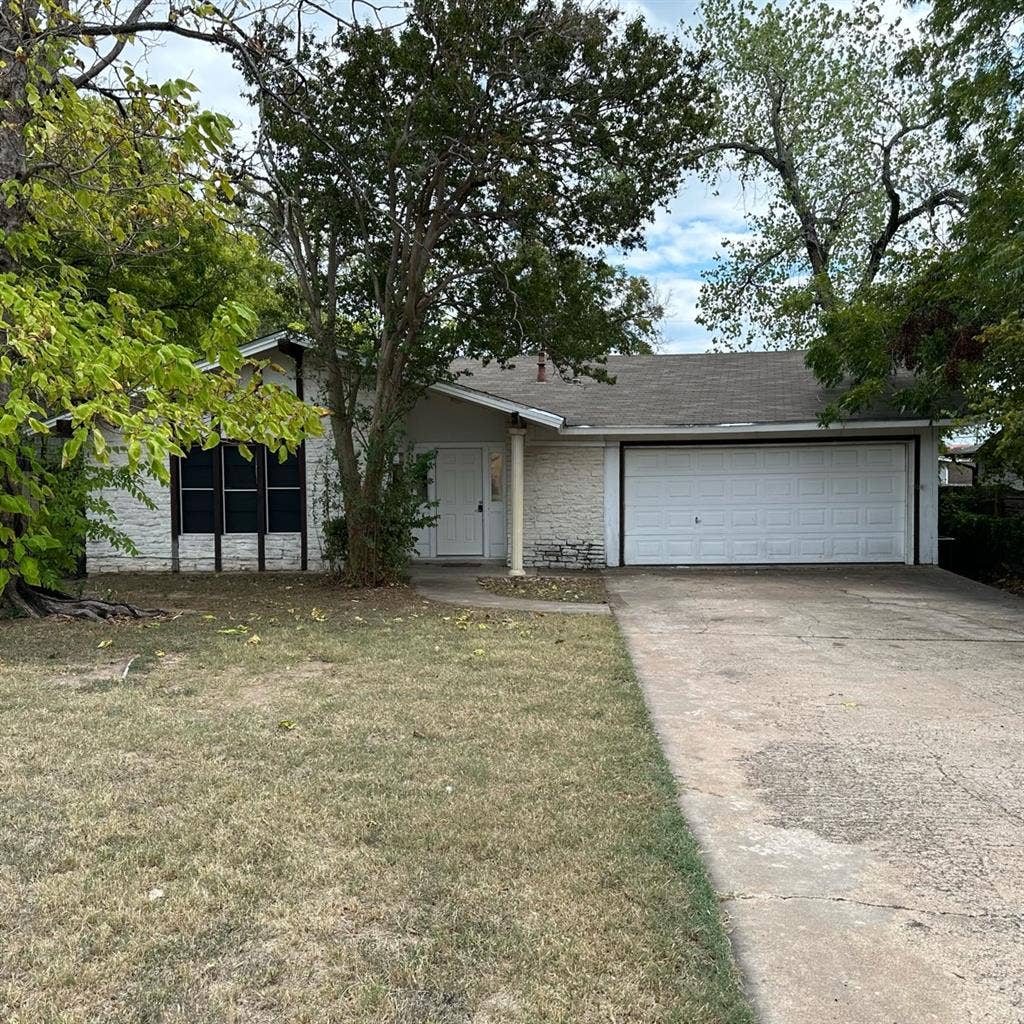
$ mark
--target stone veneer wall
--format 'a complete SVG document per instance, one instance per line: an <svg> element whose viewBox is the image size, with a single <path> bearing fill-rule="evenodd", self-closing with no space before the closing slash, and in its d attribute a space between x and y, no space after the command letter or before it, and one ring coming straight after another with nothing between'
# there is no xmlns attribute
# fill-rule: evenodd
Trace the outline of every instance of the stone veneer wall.
<svg viewBox="0 0 1024 1024"><path fill-rule="evenodd" d="M123 490L108 488L101 490L98 496L107 502L113 511L112 524L131 539L138 549L138 555L132 555L114 548L104 539L91 539L87 542L86 569L91 573L145 570L152 571L171 570L170 489L150 479L142 488L156 507L152 510ZM104 431L111 453L111 464L115 467L125 464L126 456L114 447L121 442L119 436L110 431Z"/></svg>
<svg viewBox="0 0 1024 1024"><path fill-rule="evenodd" d="M170 489L148 480L144 490L157 507L150 509L120 489L104 490L101 494L114 511L113 523L135 543L138 553L134 555L115 549L104 539L90 540L87 545L86 566L89 573L144 571L170 571L172 567L172 548L170 524ZM325 479L320 464L331 456L326 438L311 438L306 445L307 477L307 544L309 569L323 568L322 541L322 501L319 496ZM180 572L198 572L215 570L213 534L183 534L178 539L178 563ZM301 563L300 533L268 533L265 537L265 565L268 570L299 570ZM257 534L223 534L221 538L222 566L225 571L258 569ZM116 453L111 460L115 463L120 458Z"/></svg>
<svg viewBox="0 0 1024 1024"><path fill-rule="evenodd" d="M144 490L156 507L152 510L120 489L105 489L100 494L113 509L112 523L132 540L138 550L137 556L118 550L100 538L87 543L86 568L89 573L140 571L168 571L172 569L171 496L169 488L151 480L146 482ZM307 535L308 568L324 568L323 547L324 489L331 486L337 492L336 473L327 432L321 436L308 439L306 443ZM178 540L178 565L181 572L213 571L215 563L213 534L182 534ZM268 533L265 537L265 565L268 570L298 570L301 565L301 542L299 533ZM223 534L221 538L222 566L224 571L258 569L257 536L253 534ZM307 373L306 401L322 405L322 390L314 374ZM109 430L106 434L114 465L124 462L124 454L116 451L121 439ZM294 387L294 375L291 358L275 352L275 361L288 367L284 382ZM267 379L282 379L273 371L266 371ZM337 515L339 502L335 499L331 514Z"/></svg>
<svg viewBox="0 0 1024 1024"><path fill-rule="evenodd" d="M531 445L528 437L524 458L524 565L540 568L597 568L606 565L604 541L604 447L579 444Z"/></svg>

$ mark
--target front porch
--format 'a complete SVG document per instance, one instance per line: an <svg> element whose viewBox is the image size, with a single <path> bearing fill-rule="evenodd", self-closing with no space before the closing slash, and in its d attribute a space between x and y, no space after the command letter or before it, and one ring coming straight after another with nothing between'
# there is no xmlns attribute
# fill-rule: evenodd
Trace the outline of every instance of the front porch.
<svg viewBox="0 0 1024 1024"><path fill-rule="evenodd" d="M435 452L435 463L425 496L433 504L437 522L416 532L415 558L422 565L433 563L486 565L517 576L524 573L525 430L507 413L471 405L453 398L428 395L409 418L408 431L415 453Z"/></svg>

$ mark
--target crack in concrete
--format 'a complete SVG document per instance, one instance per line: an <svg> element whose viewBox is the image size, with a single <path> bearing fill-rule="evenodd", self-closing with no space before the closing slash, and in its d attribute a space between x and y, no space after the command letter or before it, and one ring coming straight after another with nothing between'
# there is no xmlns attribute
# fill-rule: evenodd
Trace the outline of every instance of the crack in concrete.
<svg viewBox="0 0 1024 1024"><path fill-rule="evenodd" d="M906 905L874 902L847 897L810 894L742 893L725 893L717 892L717 897L723 902L747 900L760 900L829 902L925 915L975 920L999 920L1016 922L1024 920L1024 913L971 913L967 912L938 910Z"/></svg>
<svg viewBox="0 0 1024 1024"><path fill-rule="evenodd" d="M938 753L932 752L936 769L943 778L969 796L996 809L1006 816L1024 824L1024 816L1012 809L1007 807L994 796L976 790L960 779L951 774L942 764Z"/></svg>

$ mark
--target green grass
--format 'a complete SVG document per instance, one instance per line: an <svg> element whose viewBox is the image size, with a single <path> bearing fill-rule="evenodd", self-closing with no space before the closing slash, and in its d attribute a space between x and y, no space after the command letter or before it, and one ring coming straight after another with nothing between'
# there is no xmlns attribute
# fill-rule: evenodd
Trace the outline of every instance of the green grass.
<svg viewBox="0 0 1024 1024"><path fill-rule="evenodd" d="M150 623L94 624L11 621L0 623L0 1020L13 1024L128 1022L470 1022L749 1022L716 901L676 806L675 793L613 620L594 616L484 615L427 603L404 590L352 594L314 576L124 577L90 583L141 603L183 610L176 618Z"/></svg>

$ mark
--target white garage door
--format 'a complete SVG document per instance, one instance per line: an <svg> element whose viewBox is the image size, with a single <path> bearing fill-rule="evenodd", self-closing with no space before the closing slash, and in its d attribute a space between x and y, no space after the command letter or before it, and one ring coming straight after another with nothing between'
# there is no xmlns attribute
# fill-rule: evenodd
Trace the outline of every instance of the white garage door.
<svg viewBox="0 0 1024 1024"><path fill-rule="evenodd" d="M908 550L907 447L904 443L841 443L835 444L624 448L624 559L626 565L780 563L904 562Z"/></svg>

